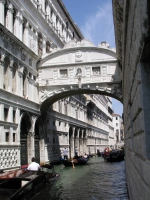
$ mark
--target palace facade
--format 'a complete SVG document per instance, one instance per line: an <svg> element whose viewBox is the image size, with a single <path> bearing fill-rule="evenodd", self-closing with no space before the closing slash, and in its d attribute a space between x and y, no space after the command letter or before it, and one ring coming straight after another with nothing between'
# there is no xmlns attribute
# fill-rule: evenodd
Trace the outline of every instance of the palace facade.
<svg viewBox="0 0 150 200"><path fill-rule="evenodd" d="M31 157L36 156L38 162L41 163L58 161L62 155L62 151L64 147L68 148L70 157L74 156L74 149L76 145L79 149L80 153L86 153L95 154L98 149L103 150L105 146L114 145L114 131L112 121L112 103L111 98L99 95L78 95L67 97L56 102L48 108L45 116L41 115L40 107L38 81L39 75L37 65L45 55L49 54L57 49L62 49L66 43L72 40L76 41L84 39L82 34L76 24L74 23L65 6L61 0L0 0L0 153L1 157L0 162L0 168L7 169L14 169L31 162Z"/></svg>

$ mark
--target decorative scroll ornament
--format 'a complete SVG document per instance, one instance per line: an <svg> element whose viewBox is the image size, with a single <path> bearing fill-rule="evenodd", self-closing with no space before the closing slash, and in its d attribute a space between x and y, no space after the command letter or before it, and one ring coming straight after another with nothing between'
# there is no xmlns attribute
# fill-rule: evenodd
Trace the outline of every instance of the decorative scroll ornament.
<svg viewBox="0 0 150 200"><path fill-rule="evenodd" d="M53 92L49 92L46 90L40 92L44 94L41 96L40 102L42 103L43 102L48 98L53 96L53 95L61 93L66 91L68 91L63 88L60 88L62 89L51 91Z"/></svg>

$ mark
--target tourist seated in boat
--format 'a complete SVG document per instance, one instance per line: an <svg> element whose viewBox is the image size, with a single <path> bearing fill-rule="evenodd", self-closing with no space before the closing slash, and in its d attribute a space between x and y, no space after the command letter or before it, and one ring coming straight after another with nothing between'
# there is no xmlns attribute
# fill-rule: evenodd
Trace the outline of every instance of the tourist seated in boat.
<svg viewBox="0 0 150 200"><path fill-rule="evenodd" d="M86 158L88 157L86 153L85 154L83 157Z"/></svg>
<svg viewBox="0 0 150 200"><path fill-rule="evenodd" d="M37 171L40 170L40 165L36 162L36 158L34 157L32 157L31 161L33 162L26 168L29 170Z"/></svg>

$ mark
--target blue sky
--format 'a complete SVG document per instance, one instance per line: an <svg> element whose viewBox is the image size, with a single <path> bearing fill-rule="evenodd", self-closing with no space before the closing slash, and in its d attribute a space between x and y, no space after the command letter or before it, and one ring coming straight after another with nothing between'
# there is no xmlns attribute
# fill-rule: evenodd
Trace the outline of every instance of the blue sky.
<svg viewBox="0 0 150 200"><path fill-rule="evenodd" d="M112 3L112 0L62 0L71 16L75 23L76 23L86 39L88 39L94 44L97 46L101 41L105 41L110 44L110 48L115 48L114 25L113 27ZM120 114L122 117L122 112L123 108L122 104L118 101L114 99L113 100L113 109L116 114Z"/></svg>

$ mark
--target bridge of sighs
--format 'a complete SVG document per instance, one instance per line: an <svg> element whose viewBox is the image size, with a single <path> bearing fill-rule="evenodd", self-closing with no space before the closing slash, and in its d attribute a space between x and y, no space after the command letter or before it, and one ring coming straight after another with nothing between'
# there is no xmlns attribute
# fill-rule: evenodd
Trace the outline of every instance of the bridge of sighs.
<svg viewBox="0 0 150 200"><path fill-rule="evenodd" d="M63 49L56 49L51 53L46 55L41 61L38 65L39 73L39 83L40 97L41 109L42 111L46 110L49 105L62 98L73 95L78 94L99 94L113 97L122 102L122 84L121 69L117 60L116 56L115 49L111 49L107 43L103 42L97 47L87 40L84 40L76 42L72 40L65 45Z"/></svg>

